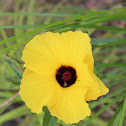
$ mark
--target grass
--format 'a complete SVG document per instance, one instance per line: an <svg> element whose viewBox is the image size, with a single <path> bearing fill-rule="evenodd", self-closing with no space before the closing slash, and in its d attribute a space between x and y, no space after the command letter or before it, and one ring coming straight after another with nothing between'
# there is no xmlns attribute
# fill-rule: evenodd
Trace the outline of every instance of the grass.
<svg viewBox="0 0 126 126"><path fill-rule="evenodd" d="M126 92L126 87L125 85L126 81L125 77L126 73L125 69L126 65L125 59L126 55L126 38L125 40L126 32L125 23L126 17L125 13L126 7L114 8L98 10L98 8L90 10L81 9L76 7L70 6L65 6L59 3L58 5L53 5L41 6L35 3L35 1L30 0L30 2L20 0L16 2L15 12L4 12L4 6L0 5L1 10L0 17L0 40L0 87L0 104L2 103L15 94L19 89L20 80L24 70L23 66L23 62L21 60L22 51L25 44L31 40L36 34L46 32L46 31L59 32L61 33L70 30L80 30L84 32L88 32L92 39L93 50L93 54L95 61L95 72L102 81L109 87L110 91L108 95L98 99L97 101L93 101L89 103L92 111L92 116L86 119L79 122L76 126L87 126L85 125L94 126L123 126L126 122ZM64 122L50 116L48 111L39 115L33 114L30 111L23 103L19 96L11 102L0 109L0 125L3 125L10 121L14 120L16 125L21 126L29 125L30 126L35 126L33 125L41 126L43 120L42 119L46 120L44 125L50 125L50 121L56 126L62 125L65 126L74 126L75 124L68 125L64 123ZM108 26L109 22L116 22L117 20L121 26ZM35 11L38 7L43 9L42 13L36 13ZM21 5L23 5L23 9L19 10ZM97 31L98 35L94 35ZM43 116L47 114L47 118ZM16 121L17 117L20 121ZM48 8L51 10L48 13ZM12 107L14 109L9 109ZM106 116L109 114L111 116Z"/></svg>

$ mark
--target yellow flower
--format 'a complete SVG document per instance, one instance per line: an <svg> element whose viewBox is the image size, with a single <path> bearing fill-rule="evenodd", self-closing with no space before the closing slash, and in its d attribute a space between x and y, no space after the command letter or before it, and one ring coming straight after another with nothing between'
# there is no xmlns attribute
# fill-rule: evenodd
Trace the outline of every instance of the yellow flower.
<svg viewBox="0 0 126 126"><path fill-rule="evenodd" d="M84 33L80 31L70 31L61 34L48 32L40 35L36 35L25 47L23 54L22 59L25 63L24 65L25 69L20 87L20 93L22 100L26 103L27 107L31 109L32 112L37 113L41 113L43 106L47 106L52 115L57 117L67 123L76 123L81 120L85 118L91 114L87 101L96 100L99 96L104 95L108 92L108 89L102 82L93 72L94 64L94 60L92 54L92 48L90 43L90 39L87 33Z"/></svg>

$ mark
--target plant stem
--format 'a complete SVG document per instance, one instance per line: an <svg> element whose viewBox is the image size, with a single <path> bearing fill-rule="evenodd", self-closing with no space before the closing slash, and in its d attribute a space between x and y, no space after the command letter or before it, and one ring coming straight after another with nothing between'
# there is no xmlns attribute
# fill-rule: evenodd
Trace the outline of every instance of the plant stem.
<svg viewBox="0 0 126 126"><path fill-rule="evenodd" d="M4 106L10 102L14 99L19 95L19 92L16 93L16 94L11 97L1 104L0 103L0 108Z"/></svg>

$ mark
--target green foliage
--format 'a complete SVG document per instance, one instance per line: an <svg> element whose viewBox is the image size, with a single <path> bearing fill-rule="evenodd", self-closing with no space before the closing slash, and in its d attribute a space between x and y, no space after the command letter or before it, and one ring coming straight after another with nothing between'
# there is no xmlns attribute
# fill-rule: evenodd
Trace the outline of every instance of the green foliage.
<svg viewBox="0 0 126 126"><path fill-rule="evenodd" d="M14 68L10 59L5 59L5 60L10 66L15 73L19 81L23 78L22 77L18 71Z"/></svg>
<svg viewBox="0 0 126 126"><path fill-rule="evenodd" d="M45 113L43 121L43 126L52 126L56 123L57 119L57 117L51 116L49 111L47 107L46 108Z"/></svg>
<svg viewBox="0 0 126 126"><path fill-rule="evenodd" d="M9 120L15 119L16 118L27 114L29 112L25 111L27 110L27 107L26 106L22 106L20 107L19 107L11 111L6 113L1 116L0 117L0 124L1 124Z"/></svg>
<svg viewBox="0 0 126 126"><path fill-rule="evenodd" d="M115 118L116 118L123 106L124 102L123 101L116 111L110 120L107 126L111 126Z"/></svg>

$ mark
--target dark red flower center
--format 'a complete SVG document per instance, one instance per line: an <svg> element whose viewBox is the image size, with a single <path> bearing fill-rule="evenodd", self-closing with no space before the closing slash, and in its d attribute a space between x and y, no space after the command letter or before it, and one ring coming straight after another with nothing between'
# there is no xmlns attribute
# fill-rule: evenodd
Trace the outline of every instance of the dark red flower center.
<svg viewBox="0 0 126 126"><path fill-rule="evenodd" d="M70 81L72 76L71 77L71 73L67 71L68 72L64 72L62 76L62 77L64 81Z"/></svg>
<svg viewBox="0 0 126 126"><path fill-rule="evenodd" d="M75 83L77 77L76 72L76 71L73 67L67 66L61 66L57 71L56 75L56 79L58 83L59 83L61 87L68 87Z"/></svg>

